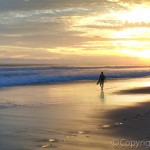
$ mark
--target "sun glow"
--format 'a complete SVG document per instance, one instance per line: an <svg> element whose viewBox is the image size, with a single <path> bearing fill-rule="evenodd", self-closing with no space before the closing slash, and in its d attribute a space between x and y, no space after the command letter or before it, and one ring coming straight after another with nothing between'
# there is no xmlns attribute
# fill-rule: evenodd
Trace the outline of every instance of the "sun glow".
<svg viewBox="0 0 150 150"><path fill-rule="evenodd" d="M130 55L137 57L144 58L150 58L150 50L141 50L137 51L129 50L123 50L122 52L127 54Z"/></svg>
<svg viewBox="0 0 150 150"><path fill-rule="evenodd" d="M150 10L149 8L141 7L135 7L137 8L132 8L130 11L119 14L118 15L118 19L121 20L127 21L131 23L146 22L144 23L150 22L150 17L149 13L150 15Z"/></svg>
<svg viewBox="0 0 150 150"><path fill-rule="evenodd" d="M119 31L115 32L112 34L112 38L118 38L133 39L134 38L135 39L139 38L142 39L140 38L146 39L144 38L149 38L150 30L148 28L144 27L135 27L137 28L132 28L126 29Z"/></svg>

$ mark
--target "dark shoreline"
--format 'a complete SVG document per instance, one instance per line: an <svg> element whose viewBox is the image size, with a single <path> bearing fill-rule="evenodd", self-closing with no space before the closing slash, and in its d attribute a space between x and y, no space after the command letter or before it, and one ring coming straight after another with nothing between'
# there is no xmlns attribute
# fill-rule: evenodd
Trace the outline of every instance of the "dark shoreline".
<svg viewBox="0 0 150 150"><path fill-rule="evenodd" d="M148 87L142 87L133 89L123 90L122 90L118 92L114 92L117 94L150 94L150 86Z"/></svg>

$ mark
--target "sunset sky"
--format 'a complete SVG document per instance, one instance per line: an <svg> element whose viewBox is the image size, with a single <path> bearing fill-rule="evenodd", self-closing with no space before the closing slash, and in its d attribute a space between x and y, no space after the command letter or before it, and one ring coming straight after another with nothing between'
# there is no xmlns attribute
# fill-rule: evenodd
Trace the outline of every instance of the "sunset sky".
<svg viewBox="0 0 150 150"><path fill-rule="evenodd" d="M150 0L0 0L0 64L13 63L45 63L63 65L150 65Z"/></svg>

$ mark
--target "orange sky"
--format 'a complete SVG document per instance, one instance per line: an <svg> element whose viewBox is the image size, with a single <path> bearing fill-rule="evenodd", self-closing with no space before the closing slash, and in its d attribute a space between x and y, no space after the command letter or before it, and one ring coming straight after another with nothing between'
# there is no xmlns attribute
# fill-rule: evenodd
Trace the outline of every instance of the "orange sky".
<svg viewBox="0 0 150 150"><path fill-rule="evenodd" d="M79 0L74 1L68 0L57 0L59 1L51 0L2 0L0 3L0 45L0 63L47 63L63 65L131 65L150 65L150 46L149 42L150 28L150 11L149 6L150 2L147 0L131 0L130 2L126 0Z"/></svg>

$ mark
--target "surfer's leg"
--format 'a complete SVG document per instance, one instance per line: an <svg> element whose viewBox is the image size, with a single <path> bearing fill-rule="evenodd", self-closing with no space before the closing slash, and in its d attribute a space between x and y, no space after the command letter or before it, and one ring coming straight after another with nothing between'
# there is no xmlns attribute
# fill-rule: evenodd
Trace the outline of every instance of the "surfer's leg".
<svg viewBox="0 0 150 150"><path fill-rule="evenodd" d="M102 87L102 82L100 80L100 87Z"/></svg>
<svg viewBox="0 0 150 150"><path fill-rule="evenodd" d="M103 89L103 86L101 81L100 84L101 89Z"/></svg>

